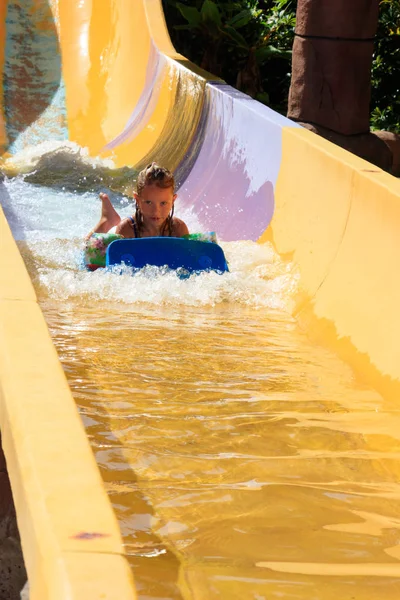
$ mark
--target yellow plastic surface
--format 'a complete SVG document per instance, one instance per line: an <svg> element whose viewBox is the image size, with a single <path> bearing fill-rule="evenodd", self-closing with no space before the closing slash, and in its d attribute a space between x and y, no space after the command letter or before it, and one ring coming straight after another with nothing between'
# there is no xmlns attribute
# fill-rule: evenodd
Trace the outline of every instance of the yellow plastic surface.
<svg viewBox="0 0 400 600"><path fill-rule="evenodd" d="M373 385L388 399L396 401L400 390L400 321L398 317L400 302L400 280L394 275L400 262L400 182L381 170L304 129L284 128L283 133L283 159L278 181L276 200L277 204L272 224L260 240L272 239L280 253L294 260L300 266L302 290L297 309L298 320L316 340L335 348L357 371L361 379Z"/></svg>
<svg viewBox="0 0 400 600"><path fill-rule="evenodd" d="M117 166L135 164L139 169L151 160L156 160L172 169L176 168L191 140L200 118L205 83L211 76L193 65L173 49L166 28L159 0L128 2L117 0L94 0L76 3L53 0L57 7L63 73L66 89L68 128L71 139L84 146L94 155L112 156ZM143 96L148 107L144 127L142 122L115 151L108 151L105 142L120 135L132 112ZM150 86L147 79L154 70L154 80ZM159 56L157 49L164 53Z"/></svg>
<svg viewBox="0 0 400 600"><path fill-rule="evenodd" d="M30 596L32 600L72 598L76 599L107 598L133 599L135 595L130 571L124 555L118 524L106 494L78 413L22 260L4 217L1 211L1 256L8 259L2 261L0 288L0 422L3 448L6 456L30 586Z"/></svg>
<svg viewBox="0 0 400 600"><path fill-rule="evenodd" d="M2 264L0 270L0 425L31 588L31 600L95 599L99 598L127 600L135 597L132 579L124 556L119 530L81 423L28 276L3 214L0 212ZM400 184L390 176L305 130L282 128L282 159L275 199L276 208L272 224L260 240L272 239L279 252L300 265L302 289L297 308L298 321L320 342L333 346L389 399L397 399L400 388L400 323L399 319L400 283L395 271L400 262ZM89 148L91 155L112 156L118 166L133 164L139 167L151 159L158 160L173 170L185 155L199 122L206 83L211 77L174 52L166 31L159 0L52 0L51 4L57 24L66 94L68 128L71 140ZM148 116L115 151L107 146L107 141L120 135L135 105L145 93L149 108ZM4 37L5 2L0 3L0 36ZM154 66L154 86L146 87L149 64ZM7 141L0 112L0 143ZM165 53L156 58L155 47Z"/></svg>

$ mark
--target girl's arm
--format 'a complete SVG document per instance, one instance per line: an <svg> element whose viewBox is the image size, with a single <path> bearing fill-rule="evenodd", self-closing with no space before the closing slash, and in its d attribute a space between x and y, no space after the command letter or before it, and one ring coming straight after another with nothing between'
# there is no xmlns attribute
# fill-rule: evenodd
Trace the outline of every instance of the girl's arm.
<svg viewBox="0 0 400 600"><path fill-rule="evenodd" d="M187 226L181 219L175 218L174 217L173 224L173 235L176 237L182 237L189 234L189 231Z"/></svg>
<svg viewBox="0 0 400 600"><path fill-rule="evenodd" d="M125 238L133 238L135 237L133 228L132 226L129 218L126 218L121 221L120 222L116 228L115 232L121 235Z"/></svg>

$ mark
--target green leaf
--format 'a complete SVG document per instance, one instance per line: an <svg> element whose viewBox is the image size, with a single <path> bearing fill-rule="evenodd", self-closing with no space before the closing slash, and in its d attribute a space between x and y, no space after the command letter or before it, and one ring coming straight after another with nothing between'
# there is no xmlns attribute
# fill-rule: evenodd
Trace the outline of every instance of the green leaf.
<svg viewBox="0 0 400 600"><path fill-rule="evenodd" d="M267 92L261 92L256 95L255 99L262 103L266 105L268 105L270 100L269 95Z"/></svg>
<svg viewBox="0 0 400 600"><path fill-rule="evenodd" d="M253 16L251 11L247 9L240 12L227 22L227 26L228 25L236 29L237 29L246 25L252 20Z"/></svg>
<svg viewBox="0 0 400 600"><path fill-rule="evenodd" d="M194 7L190 7L178 2L176 5L182 15L188 22L191 27L195 28L199 26L201 22L201 15L199 11Z"/></svg>
<svg viewBox="0 0 400 600"><path fill-rule="evenodd" d="M227 11L236 11L240 9L241 7L240 3L223 3L219 2L219 7L220 5L224 12Z"/></svg>
<svg viewBox="0 0 400 600"><path fill-rule="evenodd" d="M218 28L221 24L221 16L217 5L211 0L204 0L201 10L201 15L203 22L207 23L214 23Z"/></svg>
<svg viewBox="0 0 400 600"><path fill-rule="evenodd" d="M182 30L185 31L192 31L194 27L189 24L184 24L182 25L178 25L174 26L174 29L178 31Z"/></svg>
<svg viewBox="0 0 400 600"><path fill-rule="evenodd" d="M271 45L266 45L268 46L263 46L257 49L255 53L256 59L259 64L271 58L277 57L282 58L289 60L291 59L292 53L291 51L279 49Z"/></svg>
<svg viewBox="0 0 400 600"><path fill-rule="evenodd" d="M249 47L244 37L240 34L233 28L227 25L225 25L221 31L226 34L229 38L235 42L238 47L248 50L250 48Z"/></svg>

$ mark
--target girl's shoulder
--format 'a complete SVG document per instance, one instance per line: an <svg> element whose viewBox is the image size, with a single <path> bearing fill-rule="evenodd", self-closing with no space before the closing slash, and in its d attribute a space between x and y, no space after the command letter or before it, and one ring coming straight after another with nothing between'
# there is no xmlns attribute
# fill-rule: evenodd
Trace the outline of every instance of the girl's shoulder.
<svg viewBox="0 0 400 600"><path fill-rule="evenodd" d="M121 219L117 226L118 227L123 225L130 224L131 222L131 217L126 217L122 219Z"/></svg>
<svg viewBox="0 0 400 600"><path fill-rule="evenodd" d="M180 237L188 234L189 232L188 228L184 221L178 218L174 217L173 216L172 229L173 236Z"/></svg>
<svg viewBox="0 0 400 600"><path fill-rule="evenodd" d="M135 232L135 225L133 217L127 217L123 219L122 219L116 228L116 233L121 234L125 237L136 237Z"/></svg>

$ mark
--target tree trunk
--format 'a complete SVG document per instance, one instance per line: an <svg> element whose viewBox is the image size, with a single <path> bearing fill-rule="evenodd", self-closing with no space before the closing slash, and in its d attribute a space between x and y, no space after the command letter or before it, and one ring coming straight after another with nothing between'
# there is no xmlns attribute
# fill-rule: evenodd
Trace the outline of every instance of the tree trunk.
<svg viewBox="0 0 400 600"><path fill-rule="evenodd" d="M371 70L374 39L377 30L380 0L298 0L296 23L296 33L293 49L292 80L289 94L288 117L386 170L391 170L392 156L388 146L380 139L370 133Z"/></svg>
<svg viewBox="0 0 400 600"><path fill-rule="evenodd" d="M293 119L325 127L339 133L351 135L369 132L369 111L373 44L378 22L379 0L298 0L296 34L293 49L292 79L290 91L288 116Z"/></svg>

